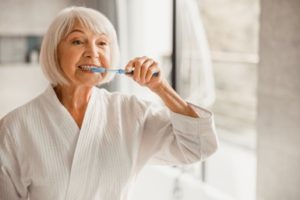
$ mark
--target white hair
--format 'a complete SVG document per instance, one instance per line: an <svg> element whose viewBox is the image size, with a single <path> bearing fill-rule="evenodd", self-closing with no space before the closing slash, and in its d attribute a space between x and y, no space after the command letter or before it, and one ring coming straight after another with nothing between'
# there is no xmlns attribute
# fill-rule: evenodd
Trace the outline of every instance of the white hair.
<svg viewBox="0 0 300 200"><path fill-rule="evenodd" d="M80 23L88 29L93 31L96 33L103 33L107 35L110 39L109 48L110 46L110 66L118 66L119 58L119 48L115 29L109 20L102 14L100 12L90 8L82 7L69 7L62 10L56 17L50 25L48 30L45 35L41 46L40 57L40 64L45 75L52 85L61 85L70 84L59 64L58 59L57 52L57 48L61 40L67 36L71 31L76 21ZM114 76L113 73L108 73L104 80L102 80L101 84L112 80Z"/></svg>

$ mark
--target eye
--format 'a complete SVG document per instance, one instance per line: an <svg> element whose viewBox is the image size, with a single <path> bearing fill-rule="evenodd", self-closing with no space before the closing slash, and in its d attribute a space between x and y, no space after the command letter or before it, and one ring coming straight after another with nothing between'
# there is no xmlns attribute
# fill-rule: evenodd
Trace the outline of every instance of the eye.
<svg viewBox="0 0 300 200"><path fill-rule="evenodd" d="M84 43L80 40L73 40L72 43L74 45L79 45Z"/></svg>
<svg viewBox="0 0 300 200"><path fill-rule="evenodd" d="M107 42L103 41L102 41L98 43L100 46L107 46L109 44Z"/></svg>

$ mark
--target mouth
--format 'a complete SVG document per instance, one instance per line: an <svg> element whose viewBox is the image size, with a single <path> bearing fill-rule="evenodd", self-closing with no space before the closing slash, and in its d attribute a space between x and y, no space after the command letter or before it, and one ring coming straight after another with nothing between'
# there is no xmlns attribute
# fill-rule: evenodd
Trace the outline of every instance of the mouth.
<svg viewBox="0 0 300 200"><path fill-rule="evenodd" d="M91 64L86 64L78 66L78 68L84 71L91 71L91 69L97 67L95 68L99 68L102 66L99 66Z"/></svg>

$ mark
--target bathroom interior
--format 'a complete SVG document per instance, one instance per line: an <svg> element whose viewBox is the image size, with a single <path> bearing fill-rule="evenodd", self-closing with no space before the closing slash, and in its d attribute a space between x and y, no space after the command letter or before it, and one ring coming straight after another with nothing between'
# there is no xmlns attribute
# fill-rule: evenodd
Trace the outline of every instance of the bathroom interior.
<svg viewBox="0 0 300 200"><path fill-rule="evenodd" d="M162 67L171 85L188 101L205 107L213 111L220 145L218 151L211 157L204 161L184 166L146 166L138 177L130 195L130 200L289 200L300 199L300 85L300 1L294 0L166 0L83 0L79 1L71 0L13 0L9 1L1 0L0 25L0 118L44 91L48 84L42 73L39 63L39 52L42 39L47 27L58 11L67 6L80 5L96 9L103 13L111 20L117 31L121 53L120 66L124 66L131 58L145 55L157 59ZM110 91L118 91L137 95L141 98L160 102L150 91L146 91L123 76L117 76L113 81L103 86Z"/></svg>

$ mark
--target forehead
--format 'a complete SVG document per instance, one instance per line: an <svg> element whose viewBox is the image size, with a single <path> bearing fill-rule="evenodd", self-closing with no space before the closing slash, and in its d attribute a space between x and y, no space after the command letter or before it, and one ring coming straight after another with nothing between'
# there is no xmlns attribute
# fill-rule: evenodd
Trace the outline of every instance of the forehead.
<svg viewBox="0 0 300 200"><path fill-rule="evenodd" d="M81 23L77 20L69 30L67 36L68 36L75 33L90 35L97 36L105 38L109 39L107 38L109 38L107 34L105 32L101 31L97 30L99 31L93 29L92 31L91 28Z"/></svg>

